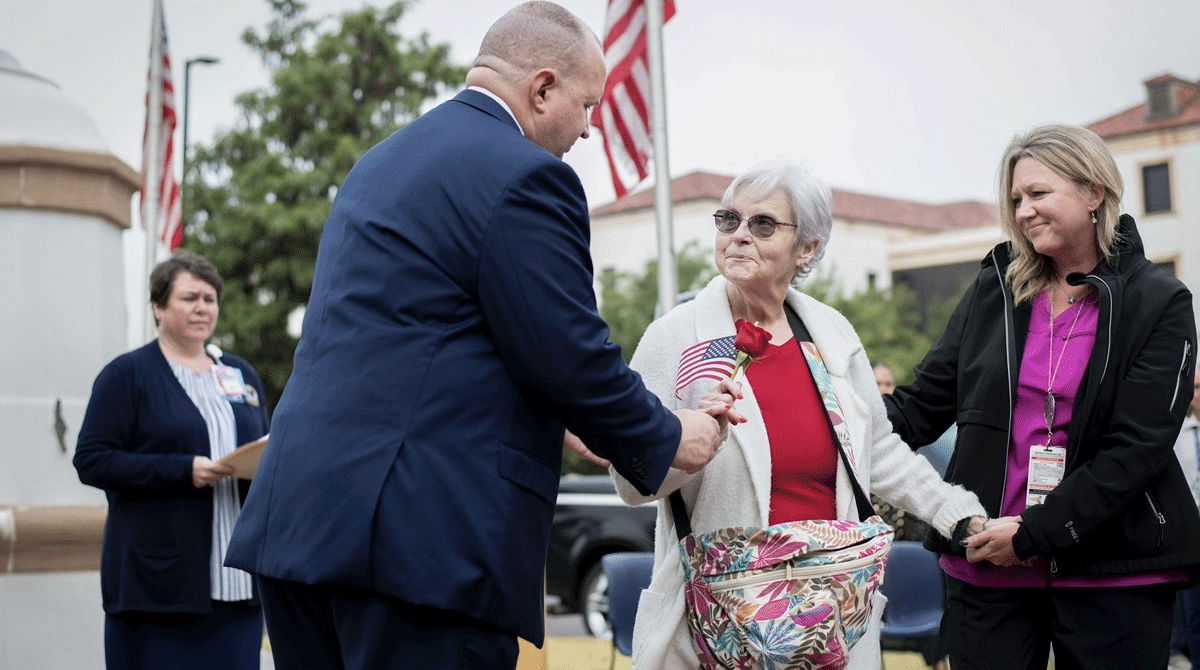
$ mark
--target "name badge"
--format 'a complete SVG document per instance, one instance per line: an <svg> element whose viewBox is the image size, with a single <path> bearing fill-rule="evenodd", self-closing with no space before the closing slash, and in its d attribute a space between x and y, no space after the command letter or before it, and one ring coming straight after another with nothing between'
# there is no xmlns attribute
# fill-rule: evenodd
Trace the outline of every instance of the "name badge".
<svg viewBox="0 0 1200 670"><path fill-rule="evenodd" d="M1054 490L1064 477L1065 472L1066 448L1062 446L1048 445L1031 447L1029 457L1028 480L1026 502L1026 507L1043 503L1047 494Z"/></svg>
<svg viewBox="0 0 1200 670"><path fill-rule="evenodd" d="M246 387L241 369L225 365L219 365L213 368L219 388L228 401L242 403L246 398Z"/></svg>

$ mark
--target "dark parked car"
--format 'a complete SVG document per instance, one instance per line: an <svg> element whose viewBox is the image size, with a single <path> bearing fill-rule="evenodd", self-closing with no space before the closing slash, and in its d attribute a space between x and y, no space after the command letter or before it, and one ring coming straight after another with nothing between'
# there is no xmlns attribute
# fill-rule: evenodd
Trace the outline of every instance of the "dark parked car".
<svg viewBox="0 0 1200 670"><path fill-rule="evenodd" d="M593 636L607 638L611 633L608 621L607 582L602 570L601 557L607 553L626 551L652 551L657 508L652 504L630 508L618 497L611 479L606 475L569 475L562 478L550 539L547 567L547 599L549 611L553 613L581 613L586 631Z"/></svg>

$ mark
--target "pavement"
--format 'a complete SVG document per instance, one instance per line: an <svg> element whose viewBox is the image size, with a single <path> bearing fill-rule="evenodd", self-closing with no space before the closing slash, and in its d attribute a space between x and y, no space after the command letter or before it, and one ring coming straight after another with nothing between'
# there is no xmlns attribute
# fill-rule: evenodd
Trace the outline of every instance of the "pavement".
<svg viewBox="0 0 1200 670"><path fill-rule="evenodd" d="M562 648L576 645L572 640L589 641L593 639L586 635L581 616L577 614L567 615L547 615L546 624L546 632L548 639L546 650L549 657L550 647L556 647ZM274 670L273 658L268 647L265 644L261 654L260 665L260 670ZM609 649L608 642L602 642L605 650ZM607 668L607 660L604 667Z"/></svg>
<svg viewBox="0 0 1200 670"><path fill-rule="evenodd" d="M547 615L546 626L547 641L545 646L546 670L608 670L611 659L612 647L608 641L596 639L586 634L581 616L577 614ZM928 670L920 654L915 652L884 652L885 670ZM264 648L261 659L260 670L275 670L269 649ZM619 655L614 666L618 670L629 668L629 658Z"/></svg>

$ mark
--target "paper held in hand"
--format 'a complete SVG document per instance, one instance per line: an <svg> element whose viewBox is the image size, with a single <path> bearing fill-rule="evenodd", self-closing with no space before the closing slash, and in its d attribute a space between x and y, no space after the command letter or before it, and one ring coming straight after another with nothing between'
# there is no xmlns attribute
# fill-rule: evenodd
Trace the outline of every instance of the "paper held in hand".
<svg viewBox="0 0 1200 670"><path fill-rule="evenodd" d="M217 461L222 464L227 464L236 468L235 477L242 479L252 479L255 474L260 458L268 440L269 433L258 439L242 445L233 452Z"/></svg>

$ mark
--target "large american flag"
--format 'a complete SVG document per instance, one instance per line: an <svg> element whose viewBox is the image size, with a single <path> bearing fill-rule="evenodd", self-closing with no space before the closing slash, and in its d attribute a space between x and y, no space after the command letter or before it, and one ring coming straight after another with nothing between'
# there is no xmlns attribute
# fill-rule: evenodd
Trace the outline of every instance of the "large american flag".
<svg viewBox="0 0 1200 670"><path fill-rule="evenodd" d="M602 100L592 113L591 124L601 130L617 198L621 197L649 174L648 165L653 150L650 120L650 84L646 40L647 12L643 0L609 0L604 45L608 75ZM675 14L674 0L664 0L664 23Z"/></svg>
<svg viewBox="0 0 1200 670"><path fill-rule="evenodd" d="M177 122L166 27L162 9L162 0L154 0L154 21L159 24L161 39L151 41L143 149L141 207L144 227L147 232L154 231L162 242L172 251L179 247L184 237L181 216L180 188L173 174L173 138ZM161 89L161 109L151 109L153 97L149 91ZM147 198L153 188L157 190L157 207L149 212ZM149 184L152 171L147 168L152 165L156 166L153 172L157 173L158 184ZM158 124L156 141L151 141L151 124ZM155 63L162 63L157 69Z"/></svg>
<svg viewBox="0 0 1200 670"><path fill-rule="evenodd" d="M678 399L683 388L695 381L706 378L718 381L730 376L734 369L736 352L735 345L736 336L728 336L698 343L684 350L681 356L677 374L676 395Z"/></svg>

